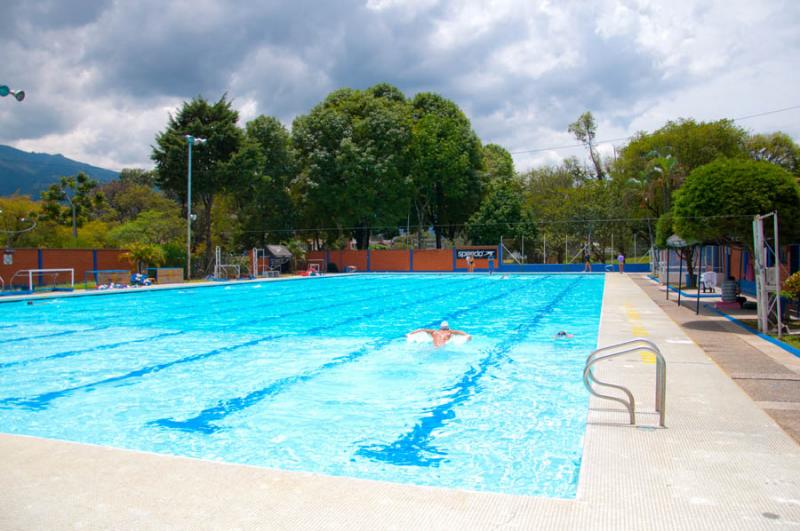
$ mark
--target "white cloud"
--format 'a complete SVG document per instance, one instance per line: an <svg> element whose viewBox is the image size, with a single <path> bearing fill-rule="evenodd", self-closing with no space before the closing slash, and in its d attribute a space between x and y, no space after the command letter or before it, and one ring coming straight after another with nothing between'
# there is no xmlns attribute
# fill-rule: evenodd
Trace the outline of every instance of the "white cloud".
<svg viewBox="0 0 800 531"><path fill-rule="evenodd" d="M292 3L222 4L209 0L170 2L96 1L69 10L54 2L29 2L27 8L5 10L4 82L26 90L28 97L22 104L0 101L0 142L26 149L51 152L110 168L150 165L149 154L156 134L166 126L168 112L199 93L212 100L227 92L243 123L262 113L277 116L287 125L339 86L363 88L386 80L410 95L422 90L438 92L464 108L482 141L498 143L514 153L518 170L571 155L583 156L582 148L547 149L576 143L566 131L568 124L588 109L598 120L598 139L612 138L661 127L667 120L685 116L706 120L746 115L796 105L800 75L794 67L800 46L800 4L775 0L714 0L703 2L655 0L535 1L343 0L334 4L300 0ZM800 139L797 110L741 122L755 131L782 129Z"/></svg>

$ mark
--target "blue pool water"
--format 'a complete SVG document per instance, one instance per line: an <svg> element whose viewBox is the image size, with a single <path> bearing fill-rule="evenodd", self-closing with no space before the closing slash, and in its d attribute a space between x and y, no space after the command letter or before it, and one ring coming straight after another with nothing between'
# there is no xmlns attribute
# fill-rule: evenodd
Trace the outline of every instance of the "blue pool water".
<svg viewBox="0 0 800 531"><path fill-rule="evenodd" d="M587 354L596 345L604 278L592 275L365 275L145 292L0 304L0 431L284 469L462 489L570 498L576 493L588 405L580 374ZM406 342L404 334L417 327L435 327L443 319L475 336L472 342L440 348ZM560 329L575 334L570 340L552 338Z"/></svg>

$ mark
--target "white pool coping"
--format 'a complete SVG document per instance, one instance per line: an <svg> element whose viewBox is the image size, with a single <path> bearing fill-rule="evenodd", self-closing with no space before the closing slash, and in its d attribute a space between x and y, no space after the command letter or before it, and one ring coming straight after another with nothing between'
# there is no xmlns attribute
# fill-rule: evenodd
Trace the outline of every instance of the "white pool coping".
<svg viewBox="0 0 800 531"><path fill-rule="evenodd" d="M661 345L668 366L666 430L628 427L620 405L592 398L577 499L567 500L462 491L281 471L19 436L0 435L0 529L497 529L779 529L800 527L800 448L729 378L625 275L607 274L599 341L602 346L641 334ZM657 421L652 412L654 366L635 353L627 359L608 362L599 375L630 385L638 398L641 422L652 425Z"/></svg>

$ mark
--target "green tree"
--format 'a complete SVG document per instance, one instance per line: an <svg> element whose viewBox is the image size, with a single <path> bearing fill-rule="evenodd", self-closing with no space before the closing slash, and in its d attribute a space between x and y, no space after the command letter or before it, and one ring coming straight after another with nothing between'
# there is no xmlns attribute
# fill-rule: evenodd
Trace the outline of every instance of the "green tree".
<svg viewBox="0 0 800 531"><path fill-rule="evenodd" d="M410 173L413 190L413 200L420 236L429 224L433 225L436 237L436 247L441 249L443 233L452 239L480 204L483 193L480 175L483 163L481 145L468 119L455 103L434 93L419 93L412 102L413 130Z"/></svg>
<svg viewBox="0 0 800 531"><path fill-rule="evenodd" d="M139 168L125 168L120 171L118 180L124 183L128 183L142 185L151 188L155 187L157 183L157 175L155 171L151 170L146 170Z"/></svg>
<svg viewBox="0 0 800 531"><path fill-rule="evenodd" d="M490 182L487 194L479 208L470 218L466 227L467 236L474 244L488 244L495 245L499 244L501 237L517 239L526 238L531 239L535 238L537 231L531 211L525 208L522 191L522 185L519 180L506 178Z"/></svg>
<svg viewBox="0 0 800 531"><path fill-rule="evenodd" d="M97 189L98 183L81 171L77 176L67 177L61 177L60 181L51 185L42 195L43 201L42 214L44 218L60 224L71 224L73 239L78 240L78 227L82 226L85 221L89 220L92 214L104 204L104 197Z"/></svg>
<svg viewBox="0 0 800 531"><path fill-rule="evenodd" d="M483 174L484 178L483 185L487 186L489 182L498 179L511 179L515 174L513 159L509 152L504 148L496 144L488 144L482 147L482 156Z"/></svg>
<svg viewBox="0 0 800 531"><path fill-rule="evenodd" d="M240 208L240 216L242 227L240 241L245 247L262 246L270 241L276 242L286 237L296 222L295 208L291 195L291 186L296 174L296 166L290 143L290 134L277 118L262 115L246 124L246 138L259 147L262 157L258 175L238 188L236 195Z"/></svg>
<svg viewBox="0 0 800 531"><path fill-rule="evenodd" d="M672 175L673 190L679 186L691 171L720 157L734 158L746 156L745 146L746 132L729 120L721 120L714 122L697 122L691 119L680 119L676 121L670 121L659 129L651 133L641 132L636 134L628 144L619 151L618 156L613 165L613 177L626 180L631 179L647 181L663 177L654 168L663 165L663 161L672 159L674 166L669 169Z"/></svg>
<svg viewBox="0 0 800 531"><path fill-rule="evenodd" d="M29 244L36 241L40 205L26 196L15 196L0 197L0 245L4 245L8 248Z"/></svg>
<svg viewBox="0 0 800 531"><path fill-rule="evenodd" d="M132 243L125 254L125 258L135 262L137 267L137 272L141 273L147 266L158 267L164 264L166 257L163 249L159 245L144 243Z"/></svg>
<svg viewBox="0 0 800 531"><path fill-rule="evenodd" d="M790 173L773 164L748 160L720 159L696 169L690 174L683 186L676 194L673 210L674 218L673 225L678 235L685 239L692 239L704 242L740 242L752 249L752 226L753 216L778 211L781 241L788 243L795 241L800 234L800 189Z"/></svg>
<svg viewBox="0 0 800 531"><path fill-rule="evenodd" d="M355 236L359 249L367 249L371 232L376 227L396 224L406 216L408 204L408 184L405 180L409 139L411 134L408 107L398 90L384 84L363 91L343 89L333 92L307 115L298 117L293 124L292 138L301 170L299 192L306 209L305 219L318 226L333 226L340 237L346 232Z"/></svg>
<svg viewBox="0 0 800 531"><path fill-rule="evenodd" d="M100 188L105 198L109 210L104 219L123 223L134 219L141 213L148 210L167 212L172 212L179 209L179 204L165 195L164 193L136 180L120 178L103 184Z"/></svg>
<svg viewBox="0 0 800 531"><path fill-rule="evenodd" d="M108 237L109 242L118 247L127 247L135 243L154 244L164 245L170 243L181 243L186 236L186 220L180 216L179 208L175 205L171 211L157 210L146 210L140 213L136 218L115 227L109 232Z"/></svg>
<svg viewBox="0 0 800 531"><path fill-rule="evenodd" d="M568 126L568 131L574 135L576 139L586 146L595 169L597 180L603 179L605 175L602 166L600 156L597 152L594 144L594 140L596 135L596 124L593 116L591 112L587 111L582 114L577 120Z"/></svg>
<svg viewBox="0 0 800 531"><path fill-rule="evenodd" d="M211 240L212 234L212 210L216 195L240 184L243 178L253 177L241 155L236 164L231 164L231 160L240 152L244 138L242 130L237 127L238 113L232 109L230 102L224 96L213 105L201 97L185 102L175 116L170 116L165 130L157 135L151 156L157 167L157 184L163 189L173 193L185 203L187 188L187 135L206 139L204 144L196 143L193 147L192 178L192 198L200 203L197 237L204 247L206 265L211 263L213 248ZM188 209L195 211L191 204Z"/></svg>
<svg viewBox="0 0 800 531"><path fill-rule="evenodd" d="M746 149L752 159L769 162L775 164L785 169L797 177L800 177L800 147L786 133L779 132L768 134L756 134L747 138L746 143Z"/></svg>

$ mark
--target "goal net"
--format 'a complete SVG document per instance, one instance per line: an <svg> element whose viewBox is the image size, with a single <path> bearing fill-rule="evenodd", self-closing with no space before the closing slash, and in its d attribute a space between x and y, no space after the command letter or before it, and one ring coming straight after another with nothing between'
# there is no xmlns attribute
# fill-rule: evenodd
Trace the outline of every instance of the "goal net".
<svg viewBox="0 0 800 531"><path fill-rule="evenodd" d="M9 283L10 289L32 292L39 291L72 291L74 288L74 269L30 269L20 270L15 273Z"/></svg>

